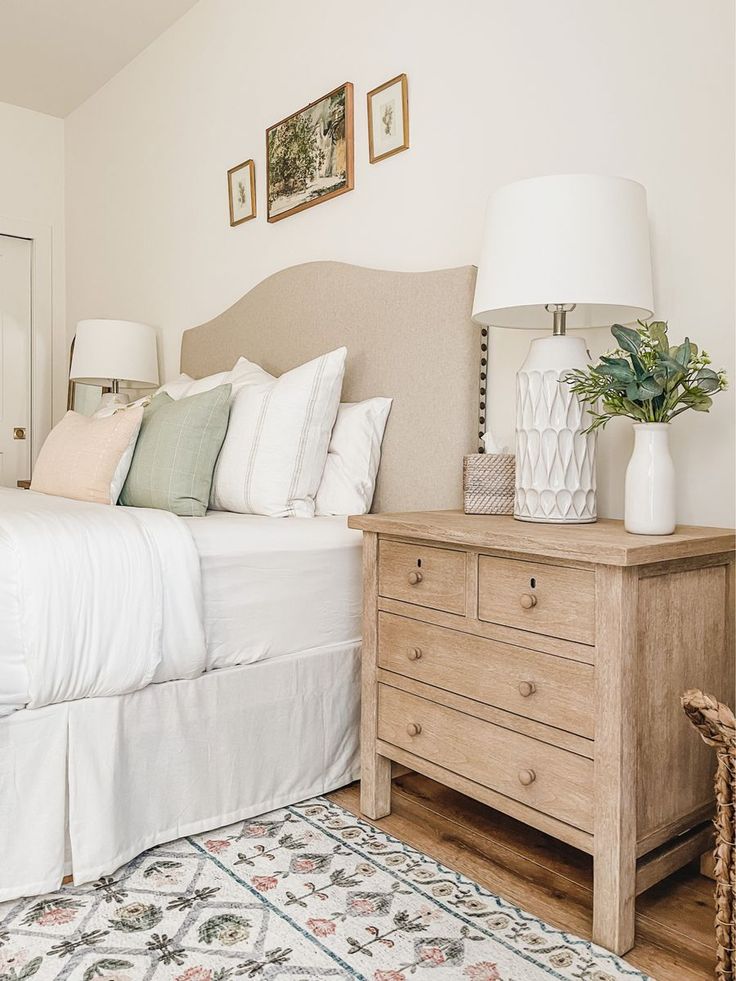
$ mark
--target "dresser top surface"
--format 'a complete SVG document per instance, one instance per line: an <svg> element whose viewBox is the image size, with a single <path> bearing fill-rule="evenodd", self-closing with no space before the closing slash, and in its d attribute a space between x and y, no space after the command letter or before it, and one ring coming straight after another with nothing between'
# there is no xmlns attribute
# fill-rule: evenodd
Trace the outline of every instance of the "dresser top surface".
<svg viewBox="0 0 736 981"><path fill-rule="evenodd" d="M349 517L349 527L365 531L427 541L459 544L487 549L616 566L633 566L705 555L733 552L736 545L736 533L731 529L678 525L674 534L666 536L645 536L626 533L622 521L607 519L588 524L544 524L519 521L508 515L467 515L460 511L429 511L388 514L369 514Z"/></svg>

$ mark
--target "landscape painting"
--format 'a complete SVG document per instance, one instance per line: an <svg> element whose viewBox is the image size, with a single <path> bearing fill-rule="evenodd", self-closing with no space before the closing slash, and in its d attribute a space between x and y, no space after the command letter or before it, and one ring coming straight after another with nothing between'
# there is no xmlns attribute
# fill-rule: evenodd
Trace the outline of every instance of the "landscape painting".
<svg viewBox="0 0 736 981"><path fill-rule="evenodd" d="M271 127L267 131L267 216L269 222L274 222L353 189L354 185L353 112L353 83L346 83Z"/></svg>

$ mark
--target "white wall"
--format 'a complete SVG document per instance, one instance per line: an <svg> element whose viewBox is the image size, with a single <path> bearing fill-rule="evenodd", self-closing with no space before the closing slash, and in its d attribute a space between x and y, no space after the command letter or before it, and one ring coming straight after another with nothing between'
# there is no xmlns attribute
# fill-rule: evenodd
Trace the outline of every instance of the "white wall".
<svg viewBox="0 0 736 981"><path fill-rule="evenodd" d="M731 0L538 0L374 1L369 4L255 0L203 0L67 120L68 320L107 315L151 322L162 329L165 372L176 373L180 331L220 312L261 278L288 264L328 257L383 268L424 269L476 262L487 191L517 177L559 172L601 172L633 177L649 188L658 317L668 318L676 338L688 332L734 373L734 16ZM264 218L264 131L268 125L348 79L356 90L356 191L273 225ZM673 441L681 487L680 520L713 524L734 522L734 391L720 397L710 417L692 413L677 420ZM404 70L409 76L412 149L376 165L368 165L365 91ZM528 333L494 331L491 408L499 431L507 440L512 432L513 375L528 346ZM618 420L601 439L601 511L612 516L621 514L623 471L631 447L630 423ZM226 169L251 156L256 158L259 218L231 230L227 219ZM590 331L591 348L599 351L609 344L604 332Z"/></svg>
<svg viewBox="0 0 736 981"><path fill-rule="evenodd" d="M53 395L55 414L61 412L66 403L67 352L66 347L64 233L64 122L60 119L0 102L0 233L3 229L2 219L25 222L51 229L52 236L53 370Z"/></svg>

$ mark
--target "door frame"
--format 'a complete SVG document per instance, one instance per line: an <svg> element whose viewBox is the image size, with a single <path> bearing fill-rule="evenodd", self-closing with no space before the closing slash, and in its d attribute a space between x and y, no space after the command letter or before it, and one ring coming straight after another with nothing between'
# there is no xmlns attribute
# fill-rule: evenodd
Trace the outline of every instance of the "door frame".
<svg viewBox="0 0 736 981"><path fill-rule="evenodd" d="M0 216L0 235L29 240L31 244L31 417L30 454L31 468L35 464L39 451L52 427L53 411L53 372L54 368L53 345L52 249L52 228L38 223Z"/></svg>

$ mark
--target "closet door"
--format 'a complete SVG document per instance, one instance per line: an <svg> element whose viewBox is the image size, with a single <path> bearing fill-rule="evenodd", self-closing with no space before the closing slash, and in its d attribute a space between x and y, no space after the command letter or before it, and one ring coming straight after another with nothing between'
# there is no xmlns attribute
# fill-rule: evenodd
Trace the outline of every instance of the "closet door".
<svg viewBox="0 0 736 981"><path fill-rule="evenodd" d="M18 481L30 479L31 413L31 280L32 242L26 239L0 235L0 485L15 487Z"/></svg>

